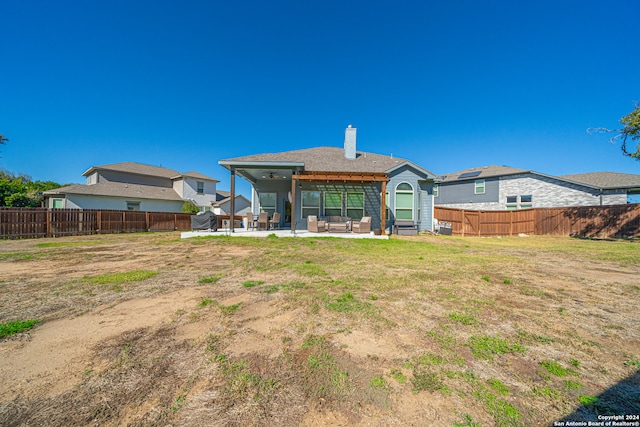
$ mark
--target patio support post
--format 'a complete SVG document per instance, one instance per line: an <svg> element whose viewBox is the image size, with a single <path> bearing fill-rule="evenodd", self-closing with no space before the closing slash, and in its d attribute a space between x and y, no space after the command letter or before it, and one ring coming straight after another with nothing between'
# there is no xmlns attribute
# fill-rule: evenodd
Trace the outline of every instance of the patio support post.
<svg viewBox="0 0 640 427"><path fill-rule="evenodd" d="M296 224L296 195L297 179L296 179L292 177L291 198L291 232L295 234Z"/></svg>
<svg viewBox="0 0 640 427"><path fill-rule="evenodd" d="M230 194L231 198L230 203L230 231L234 233L235 213L235 168L230 169L231 174L230 179Z"/></svg>
<svg viewBox="0 0 640 427"><path fill-rule="evenodd" d="M385 235L386 225L386 181L382 181L381 184L381 235Z"/></svg>

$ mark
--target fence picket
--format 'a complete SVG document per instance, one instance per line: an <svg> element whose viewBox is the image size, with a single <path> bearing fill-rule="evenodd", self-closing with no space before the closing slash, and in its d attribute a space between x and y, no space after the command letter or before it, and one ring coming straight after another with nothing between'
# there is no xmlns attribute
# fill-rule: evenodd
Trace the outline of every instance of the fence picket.
<svg viewBox="0 0 640 427"><path fill-rule="evenodd" d="M96 234L107 234L125 232L189 230L191 226L191 214L177 213L99 210L61 209L27 208L0 208L0 239L16 239L70 236Z"/></svg>
<svg viewBox="0 0 640 427"><path fill-rule="evenodd" d="M524 234L591 237L602 238L640 238L640 204L594 206L553 208L538 208L509 211L473 211L435 206L434 215L438 220L451 223L453 235L504 236Z"/></svg>

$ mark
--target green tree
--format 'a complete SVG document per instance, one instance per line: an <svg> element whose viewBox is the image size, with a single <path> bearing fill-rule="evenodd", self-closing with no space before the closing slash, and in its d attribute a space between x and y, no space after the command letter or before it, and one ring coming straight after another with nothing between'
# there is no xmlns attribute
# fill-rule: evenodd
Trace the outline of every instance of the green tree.
<svg viewBox="0 0 640 427"><path fill-rule="evenodd" d="M200 212L199 208L194 202L190 201L185 201L182 206L181 210L183 213L187 213L196 214Z"/></svg>
<svg viewBox="0 0 640 427"><path fill-rule="evenodd" d="M0 170L0 207L40 207L43 197L42 193L48 190L60 187L60 185L51 181L32 181L31 177L24 175L15 175L7 171Z"/></svg>
<svg viewBox="0 0 640 427"><path fill-rule="evenodd" d="M620 119L620 123L624 126L620 133L622 141L621 147L624 154L635 159L640 161L640 142L636 143L635 152L630 152L627 148L627 142L631 141L635 142L640 140L640 104L638 104L634 110Z"/></svg>
<svg viewBox="0 0 640 427"><path fill-rule="evenodd" d="M610 138L610 142L615 143L620 140L621 144L621 148L624 155L640 161L640 104L637 104L634 110L622 117L619 121L623 126L621 129L595 128L589 128L587 133L616 133L616 135ZM635 142L635 151L631 151L633 147L631 149L626 145L630 143L632 147Z"/></svg>

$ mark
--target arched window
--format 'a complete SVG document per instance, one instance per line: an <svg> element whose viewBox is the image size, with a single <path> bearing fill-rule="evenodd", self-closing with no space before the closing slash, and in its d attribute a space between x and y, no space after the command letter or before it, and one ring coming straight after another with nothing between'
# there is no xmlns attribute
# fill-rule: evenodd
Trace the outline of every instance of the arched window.
<svg viewBox="0 0 640 427"><path fill-rule="evenodd" d="M395 219L411 220L415 219L414 218L413 212L414 206L414 194L413 187L409 184L405 182L400 184L396 187L395 198Z"/></svg>

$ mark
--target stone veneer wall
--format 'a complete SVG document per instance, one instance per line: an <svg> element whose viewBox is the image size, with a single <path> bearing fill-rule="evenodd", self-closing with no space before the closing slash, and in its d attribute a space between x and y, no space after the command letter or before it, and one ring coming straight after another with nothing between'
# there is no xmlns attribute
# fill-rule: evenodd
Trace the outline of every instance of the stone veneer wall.
<svg viewBox="0 0 640 427"><path fill-rule="evenodd" d="M461 203L437 205L443 207L476 210L505 210L507 196L514 196L531 195L533 208L552 207L585 206L597 206L601 205L601 199L599 190L548 177L532 174L524 174L502 177L500 178L499 191L499 201L491 203ZM627 204L627 197L625 191L604 191L602 197L602 205Z"/></svg>

